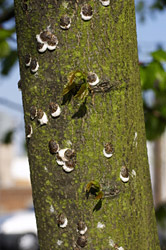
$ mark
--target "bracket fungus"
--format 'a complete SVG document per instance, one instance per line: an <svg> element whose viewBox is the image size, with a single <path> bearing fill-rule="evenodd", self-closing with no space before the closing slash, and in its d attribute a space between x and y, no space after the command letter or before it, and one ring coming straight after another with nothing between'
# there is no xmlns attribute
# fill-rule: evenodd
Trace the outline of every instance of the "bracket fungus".
<svg viewBox="0 0 166 250"><path fill-rule="evenodd" d="M27 138L30 138L32 136L33 132L32 125L30 124L28 124L26 130L26 134Z"/></svg>
<svg viewBox="0 0 166 250"><path fill-rule="evenodd" d="M100 0L101 4L105 7L109 6L110 2L110 0Z"/></svg>
<svg viewBox="0 0 166 250"><path fill-rule="evenodd" d="M87 21L91 19L93 15L93 11L92 7L88 4L84 4L81 9L81 13L79 14L81 14L81 18L85 21Z"/></svg>
<svg viewBox="0 0 166 250"><path fill-rule="evenodd" d="M83 248L87 245L87 237L84 235L80 235L77 240L77 245Z"/></svg>
<svg viewBox="0 0 166 250"><path fill-rule="evenodd" d="M103 153L106 158L108 158L112 157L112 156L114 152L114 150L112 144L108 142L108 144L107 142L104 146Z"/></svg>
<svg viewBox="0 0 166 250"><path fill-rule="evenodd" d="M29 67L31 63L31 59L32 61L30 54L26 54L25 57L25 63L26 67Z"/></svg>
<svg viewBox="0 0 166 250"><path fill-rule="evenodd" d="M85 223L86 222L80 221L77 223L77 233L78 231L80 235L84 235L87 231L87 227Z"/></svg>
<svg viewBox="0 0 166 250"><path fill-rule="evenodd" d="M89 72L87 78L87 82L88 82L90 86L94 86L98 84L99 82L99 78L96 73L92 72Z"/></svg>
<svg viewBox="0 0 166 250"><path fill-rule="evenodd" d="M36 73L38 71L39 65L39 64L36 58L34 58L33 60L32 58L30 65L30 69L32 73Z"/></svg>
<svg viewBox="0 0 166 250"><path fill-rule="evenodd" d="M31 120L34 120L37 116L37 108L35 106L31 106L30 111L30 116Z"/></svg>
<svg viewBox="0 0 166 250"><path fill-rule="evenodd" d="M70 28L71 24L71 18L67 15L63 15L60 19L60 27L61 29L66 30Z"/></svg>
<svg viewBox="0 0 166 250"><path fill-rule="evenodd" d="M58 226L62 228L65 228L67 226L68 222L68 221L67 217L63 214L59 214L58 219L57 217Z"/></svg>
<svg viewBox="0 0 166 250"><path fill-rule="evenodd" d="M47 46L48 50L53 51L51 50L55 50L58 44L58 40L56 36L54 35L52 35L51 39L47 42L48 46L48 48Z"/></svg>
<svg viewBox="0 0 166 250"><path fill-rule="evenodd" d="M120 175L120 179L123 180L121 181L125 183L129 181L129 175L128 168L126 166L122 166L121 168Z"/></svg>
<svg viewBox="0 0 166 250"><path fill-rule="evenodd" d="M60 116L61 112L61 109L58 104L57 104L53 102L51 102L49 106L51 114L51 116L55 118L56 117Z"/></svg>
<svg viewBox="0 0 166 250"><path fill-rule="evenodd" d="M39 109L37 113L37 117L40 124L41 125L47 124L48 120L47 116L45 112L43 110Z"/></svg>
<svg viewBox="0 0 166 250"><path fill-rule="evenodd" d="M56 161L59 166L63 166L64 165L64 161L62 159L59 155L58 153L56 156Z"/></svg>
<svg viewBox="0 0 166 250"><path fill-rule="evenodd" d="M75 167L76 163L75 155L76 157L74 150L68 149L70 148L66 148L64 149L60 149L57 153L56 158L57 156L57 160L56 160L58 165L62 166L62 168L65 172L69 173L73 171Z"/></svg>
<svg viewBox="0 0 166 250"><path fill-rule="evenodd" d="M75 154L74 150L68 149L70 148L67 148L59 150L58 155L59 153L59 155L63 161L67 161L71 159L75 156Z"/></svg>
<svg viewBox="0 0 166 250"><path fill-rule="evenodd" d="M48 47L46 43L43 43L37 42L37 48L38 52L43 53L47 50L47 46Z"/></svg>
<svg viewBox="0 0 166 250"><path fill-rule="evenodd" d="M50 41L52 33L48 30L43 30L45 31L39 32L41 33L36 35L37 42L42 43L46 43L46 45L49 39Z"/></svg>
<svg viewBox="0 0 166 250"><path fill-rule="evenodd" d="M63 163L62 167L65 172L69 173L73 171L75 167L75 161L74 160L71 160L67 161L63 162Z"/></svg>
<svg viewBox="0 0 166 250"><path fill-rule="evenodd" d="M53 34L52 33L48 28L47 30L45 30L36 35L37 43L37 47L38 51L42 53L46 51L46 49L51 50L55 50L58 44L58 40L56 36Z"/></svg>
<svg viewBox="0 0 166 250"><path fill-rule="evenodd" d="M56 143L56 141L52 139L52 140L49 141L49 150L51 154L55 154L59 151L60 147L59 149L59 145L60 144Z"/></svg>

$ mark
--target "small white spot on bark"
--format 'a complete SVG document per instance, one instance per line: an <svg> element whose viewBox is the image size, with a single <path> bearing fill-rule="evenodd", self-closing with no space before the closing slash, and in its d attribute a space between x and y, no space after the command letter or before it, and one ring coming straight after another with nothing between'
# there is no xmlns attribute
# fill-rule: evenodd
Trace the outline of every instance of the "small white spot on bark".
<svg viewBox="0 0 166 250"><path fill-rule="evenodd" d="M65 1L63 3L62 1L62 5L66 10L68 7L68 5L69 3Z"/></svg>
<svg viewBox="0 0 166 250"><path fill-rule="evenodd" d="M72 144L73 143L69 140L66 141L67 145L71 146Z"/></svg>
<svg viewBox="0 0 166 250"><path fill-rule="evenodd" d="M134 137L134 142L132 143L135 143L136 148L137 146L137 137L138 135L136 131Z"/></svg>
<svg viewBox="0 0 166 250"><path fill-rule="evenodd" d="M110 237L109 240L109 245L114 248L118 250L124 250L124 248L122 247L118 247Z"/></svg>
<svg viewBox="0 0 166 250"><path fill-rule="evenodd" d="M115 244L113 240L110 238L109 241L109 245L112 247L114 247Z"/></svg>
<svg viewBox="0 0 166 250"><path fill-rule="evenodd" d="M102 229L106 226L100 222L98 222L97 227L98 229Z"/></svg>
<svg viewBox="0 0 166 250"><path fill-rule="evenodd" d="M63 242L64 241L58 240L57 243L58 246L61 246Z"/></svg>
<svg viewBox="0 0 166 250"><path fill-rule="evenodd" d="M136 177L136 171L133 169L131 173L132 178Z"/></svg>
<svg viewBox="0 0 166 250"><path fill-rule="evenodd" d="M55 209L54 211L54 208L52 204L50 207L50 212L53 213L54 213Z"/></svg>
<svg viewBox="0 0 166 250"><path fill-rule="evenodd" d="M47 167L44 167L45 171L47 171L48 173L48 171Z"/></svg>
<svg viewBox="0 0 166 250"><path fill-rule="evenodd" d="M135 132L134 142L137 138L137 132Z"/></svg>

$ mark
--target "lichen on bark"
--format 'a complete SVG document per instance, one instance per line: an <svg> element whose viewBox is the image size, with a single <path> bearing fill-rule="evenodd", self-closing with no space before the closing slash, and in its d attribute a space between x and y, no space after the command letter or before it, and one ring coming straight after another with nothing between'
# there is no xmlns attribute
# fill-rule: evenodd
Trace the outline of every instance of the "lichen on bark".
<svg viewBox="0 0 166 250"><path fill-rule="evenodd" d="M24 11L21 0L15 0L15 9L20 69L25 120L25 124L32 124L34 131L33 136L27 140L34 203L37 221L40 250L53 249L72 249L79 235L77 231L77 224L81 219L87 224L87 244L84 248L92 250L111 249L110 240L126 249L159 249L152 197L147 157L140 84L137 51L134 4L134 0L127 0L111 1L108 7L103 7L99 1L57 1L49 0L40 2L32 0L27 2L28 8ZM62 94L69 74L75 70L80 70L84 72L95 72L99 77L101 82L106 89L99 86L94 93L89 94L84 104L74 99L62 105L63 98ZM75 150L77 162L75 170L70 173L66 173L57 165L55 156L49 152L48 143L52 138L63 148L68 147ZM55 51L47 51L41 54L36 50L36 35L49 27L57 37L59 42ZM107 195L99 202L92 193L86 198L86 186L91 181L96 181L100 183L102 190L107 190ZM40 127L36 120L30 122L30 109L32 105L42 109L48 116L48 124ZM30 54L39 61L39 68L37 74L31 74L24 61L26 54ZM87 2L93 7L93 18L88 21L82 21L80 14L82 5ZM57 119L52 118L49 109L49 102L61 104L62 113ZM60 17L65 14L71 17L71 27L67 30L61 30L60 25ZM129 170L130 179L127 184L120 181L120 169L125 164ZM114 151L113 156L107 159L103 154L104 145L109 142L113 143ZM60 213L64 213L68 219L68 225L64 228L58 228L57 217ZM101 229L97 227L99 222L105 226ZM131 175L134 168L136 176ZM57 242L61 242L60 247Z"/></svg>

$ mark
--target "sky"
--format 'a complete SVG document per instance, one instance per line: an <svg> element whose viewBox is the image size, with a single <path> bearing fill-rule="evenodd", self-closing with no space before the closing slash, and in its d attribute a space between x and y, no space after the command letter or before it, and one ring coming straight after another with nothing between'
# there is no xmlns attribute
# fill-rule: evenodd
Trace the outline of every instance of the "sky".
<svg viewBox="0 0 166 250"><path fill-rule="evenodd" d="M164 11L156 13L153 17L148 15L146 21L140 24L138 15L136 16L137 30L138 49L139 55L139 60L145 62L150 61L150 52L156 49L157 46L160 45L166 50L166 36L165 31L166 15ZM24 133L24 125L23 112L5 106L0 103L0 115L2 112L6 114L6 118L7 120L7 116L11 121L8 126L2 126L2 116L0 116L0 138L4 128L5 129L10 129L13 125L16 129L16 132L14 136L14 143L16 146L16 154L22 154L23 152L22 147L23 149ZM22 98L21 91L18 90L17 84L19 80L19 66L17 62L7 77L0 76L0 98L5 98L21 106L22 106ZM3 116L3 120L4 118L5 116Z"/></svg>

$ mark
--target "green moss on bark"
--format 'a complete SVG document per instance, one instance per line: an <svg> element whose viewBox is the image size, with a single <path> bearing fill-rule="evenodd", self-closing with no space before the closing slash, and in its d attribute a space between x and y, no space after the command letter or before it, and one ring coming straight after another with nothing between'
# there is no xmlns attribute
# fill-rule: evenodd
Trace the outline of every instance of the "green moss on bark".
<svg viewBox="0 0 166 250"><path fill-rule="evenodd" d="M125 249L141 249L155 250L159 249L152 198L147 157L140 84L139 77L135 24L134 1L130 0L112 1L109 7L103 7L99 1L87 1L92 5L94 12L93 18L87 22L81 21L80 12L83 3L74 1L28 1L29 7L27 13L23 12L20 0L15 0L15 7L21 79L23 83L23 99L25 119L26 124L31 122L34 129L33 136L27 141L34 201L37 220L40 246L40 250L53 249L59 249L57 241L62 239L61 249L72 249L73 243L77 240L78 234L76 230L77 222L81 219L85 221L88 227L88 239L86 249L95 250L100 249L111 249L109 242L110 238ZM62 105L62 92L69 73L75 69L87 72L91 71L96 73L102 81L114 86L111 91L98 93L93 96L89 95L86 101L85 114L80 118L76 115L81 105L77 100L73 100L68 104L62 106L62 115L55 120L50 116L49 106L50 100ZM57 165L55 156L49 153L48 142L53 138L59 143L61 148L70 147L76 151L77 163L75 170L69 174L65 173L61 167ZM43 54L37 53L35 36L50 25L59 41L58 47L54 52L47 51ZM97 211L93 211L98 201L91 194L87 200L85 193L86 185L92 180L98 180L104 189L111 190L111 195L103 199L101 208ZM30 121L29 109L33 105L44 110L49 118L48 125L40 126L36 121ZM39 60L39 70L34 76L24 64L24 56L28 53ZM66 31L60 29L59 24L60 17L66 13L72 17L72 27ZM115 151L111 159L106 159L102 153L105 142L112 142ZM130 178L129 183L122 183L119 176L122 164L129 168ZM65 213L69 222L65 229L58 228L56 218L59 213ZM102 229L97 228L98 221L106 226ZM133 168L136 173L135 178L131 175Z"/></svg>

